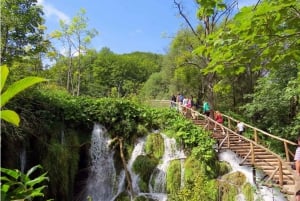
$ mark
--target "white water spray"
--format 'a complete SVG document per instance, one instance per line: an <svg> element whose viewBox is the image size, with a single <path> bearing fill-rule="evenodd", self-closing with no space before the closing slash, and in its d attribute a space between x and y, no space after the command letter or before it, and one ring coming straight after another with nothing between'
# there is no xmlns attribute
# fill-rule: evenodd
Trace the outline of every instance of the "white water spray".
<svg viewBox="0 0 300 201"><path fill-rule="evenodd" d="M166 172L169 165L170 161L177 159L182 159L186 158L183 151L179 150L176 145L176 141L174 138L170 138L165 135L161 134L164 140L164 148L165 148L163 157L162 158L162 163L157 166L157 171L156 171L151 175L150 182L151 184L151 180L154 179L154 185L149 185L150 194L151 193L166 193Z"/></svg>
<svg viewBox="0 0 300 201"><path fill-rule="evenodd" d="M87 181L86 197L91 197L93 201L109 201L113 198L115 194L114 189L116 189L116 173L114 165L113 156L114 152L109 149L109 143L108 143L110 139L105 135L105 130L101 125L95 124L92 134L91 147L91 152L90 150L91 156L92 164L89 177Z"/></svg>
<svg viewBox="0 0 300 201"><path fill-rule="evenodd" d="M246 176L248 182L254 186L255 186L253 179L252 167L245 166L241 166L239 165L242 161L242 159L238 157L235 153L229 150L227 150L220 153L219 154L219 160L228 162L231 166L232 168L232 172L234 172L238 171L242 173ZM264 186L259 185L259 181L257 186L258 186L256 190L255 200L272 201L287 201L282 194L278 190ZM245 201L244 196L240 193L236 199L238 201ZM258 181L262 178L262 174L258 172L257 171L256 177Z"/></svg>

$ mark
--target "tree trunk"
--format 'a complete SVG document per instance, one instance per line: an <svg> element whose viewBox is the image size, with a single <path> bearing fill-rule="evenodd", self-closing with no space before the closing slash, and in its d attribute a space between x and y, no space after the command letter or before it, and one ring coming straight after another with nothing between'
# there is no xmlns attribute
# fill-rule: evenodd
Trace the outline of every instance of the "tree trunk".
<svg viewBox="0 0 300 201"><path fill-rule="evenodd" d="M123 139L121 138L119 138L120 154L123 164L125 172L126 178L128 182L128 186L126 187L128 187L132 197L134 197L134 192L133 190L131 177L130 173L127 168L127 164L123 153Z"/></svg>

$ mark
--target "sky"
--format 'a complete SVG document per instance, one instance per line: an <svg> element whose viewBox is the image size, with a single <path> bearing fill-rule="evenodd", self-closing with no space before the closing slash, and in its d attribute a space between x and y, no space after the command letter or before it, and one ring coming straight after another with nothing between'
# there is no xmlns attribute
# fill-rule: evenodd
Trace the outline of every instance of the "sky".
<svg viewBox="0 0 300 201"><path fill-rule="evenodd" d="M99 50L107 46L113 52L119 54L129 53L137 51L163 54L167 53L170 44L172 39L181 28L187 26L183 18L179 16L178 11L172 0L97 0L93 1L75 0L70 1L58 0L38 0L38 3L43 6L44 12L45 24L47 28L47 34L56 30L60 30L59 20L63 20L68 23L75 16L76 16L81 8L85 9L86 13L85 15L88 19L88 30L95 29L100 33L91 41L90 47ZM194 26L198 23L196 16L197 5L194 2L194 0L177 0L182 3L184 12ZM239 0L239 7L252 4L258 0Z"/></svg>

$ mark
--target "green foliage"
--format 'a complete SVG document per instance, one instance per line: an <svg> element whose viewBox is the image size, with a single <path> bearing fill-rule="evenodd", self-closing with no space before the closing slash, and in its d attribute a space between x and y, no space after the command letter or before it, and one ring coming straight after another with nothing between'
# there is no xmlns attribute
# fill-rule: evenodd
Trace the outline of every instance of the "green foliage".
<svg viewBox="0 0 300 201"><path fill-rule="evenodd" d="M135 197L133 201L156 201L150 198L148 198L144 196L138 196L136 197Z"/></svg>
<svg viewBox="0 0 300 201"><path fill-rule="evenodd" d="M63 143L61 142L61 138L52 135L53 138L48 146L46 155L42 162L44 168L48 170L48 174L51 179L50 183L49 190L55 197L53 197L55 200L60 199L68 200L66 192L68 192L73 188L75 176L77 174L78 168L79 156L78 151L79 144L76 133L69 133L65 131L64 136L65 138ZM57 186L61 186L58 189Z"/></svg>
<svg viewBox="0 0 300 201"><path fill-rule="evenodd" d="M146 97L150 99L157 99L164 98L167 93L168 95L168 84L164 78L163 80L164 76L163 73L153 73L145 83L142 88L139 95L144 98Z"/></svg>
<svg viewBox="0 0 300 201"><path fill-rule="evenodd" d="M153 171L157 165L159 161L157 159L149 157L150 156L139 155L134 162L132 167L134 172L140 176L140 178L139 185L142 192L148 192L148 185L150 178L151 175Z"/></svg>
<svg viewBox="0 0 300 201"><path fill-rule="evenodd" d="M255 188L249 183L247 183L243 185L242 190L244 196L246 200L247 201L253 201L254 199Z"/></svg>
<svg viewBox="0 0 300 201"><path fill-rule="evenodd" d="M44 181L48 181L49 179L50 178L46 177L47 173L44 173L36 177L32 177L32 174L36 172L38 169L42 169L41 165L37 165L28 170L29 171L25 174L16 169L16 170L1 168L1 200L5 201L14 200L33 200L33 198L38 197L44 197L44 193L42 192L47 186L42 184Z"/></svg>
<svg viewBox="0 0 300 201"><path fill-rule="evenodd" d="M161 159L164 153L164 140L160 133L152 133L147 136L147 139L145 143L145 150L146 154L150 155L154 157L159 160L160 159Z"/></svg>
<svg viewBox="0 0 300 201"><path fill-rule="evenodd" d="M217 183L213 180L209 180L204 176L206 175L195 175L193 181L191 182L186 182L185 185L180 191L176 192L176 194L172 194L168 195L168 200L173 201L187 201L185 200L194 201L204 200L202 201L211 200L217 200L218 192Z"/></svg>
<svg viewBox="0 0 300 201"><path fill-rule="evenodd" d="M219 166L218 175L220 176L224 175L228 173L232 170L231 166L226 162L219 162Z"/></svg>
<svg viewBox="0 0 300 201"><path fill-rule="evenodd" d="M1 64L9 64L16 60L26 60L28 61L33 60L33 62L39 61L39 56L43 53L45 53L49 45L49 41L45 40L43 36L45 28L43 25L45 20L42 18L43 12L42 8L38 5L36 0L17 0L13 1L5 0L1 0L1 17L1 40L0 50L1 60Z"/></svg>
<svg viewBox="0 0 300 201"><path fill-rule="evenodd" d="M257 85L253 94L248 96L252 99L252 103L246 104L241 108L245 110L245 116L253 121L256 125L256 126L273 134L280 133L280 136L290 140L293 135L295 139L299 133L291 132L289 126L295 119L300 110L296 109L298 104L296 100L298 96L296 87L289 88L291 82L295 82L297 77L298 71L297 66L283 65L280 69L271 71L268 76L264 78L259 79Z"/></svg>
<svg viewBox="0 0 300 201"><path fill-rule="evenodd" d="M19 126L20 119L19 118L18 114L11 110L4 110L2 109L8 101L27 88L40 82L46 81L46 79L37 77L27 77L20 80L14 83L7 87L5 91L3 93L5 82L6 84L7 77L9 73L9 71L6 65L2 65L4 66L1 66L1 87L0 85L1 98L0 96L1 102L0 106L1 110L1 119L2 119L17 126Z"/></svg>
<svg viewBox="0 0 300 201"><path fill-rule="evenodd" d="M174 160L170 162L169 166L168 166L166 179L167 189L168 194L174 194L180 190L181 184L181 164L180 160Z"/></svg>

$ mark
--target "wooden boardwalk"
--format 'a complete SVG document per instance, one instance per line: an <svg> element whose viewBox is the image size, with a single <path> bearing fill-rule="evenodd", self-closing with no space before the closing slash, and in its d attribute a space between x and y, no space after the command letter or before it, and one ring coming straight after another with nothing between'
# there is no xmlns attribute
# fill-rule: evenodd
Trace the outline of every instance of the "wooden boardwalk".
<svg viewBox="0 0 300 201"><path fill-rule="evenodd" d="M212 119L201 114L198 114L198 119L191 119L195 124L201 126L211 132L212 136L217 142L219 151L225 150L229 149L242 159L242 162L238 165L245 166L249 166L264 174L264 176L260 182L260 183L269 187L278 187L283 194L285 194L289 201L294 199L296 191L300 189L300 177L296 175L296 171L290 166L293 162L294 153L290 150L297 145L296 143L283 139L265 132L259 129L246 124L245 125L247 135L240 136L236 131L235 127L238 121L230 117L223 114L224 121L223 125L219 124ZM267 147L261 139L265 139L267 138L276 140L278 146L282 146L282 148L285 152L284 156L275 153ZM187 115L189 119L191 115Z"/></svg>
<svg viewBox="0 0 300 201"><path fill-rule="evenodd" d="M187 112L185 116L193 121L193 123L204 128L210 132L212 137L216 140L218 145L217 149L221 151L229 149L242 159L241 166L249 166L264 174L264 177L259 182L269 187L278 187L283 194L285 194L289 201L293 201L295 198L295 194L300 188L300 177L296 175L296 171L292 169L291 165L293 161L294 154L293 151L297 144L282 138L273 135L245 123L244 123L246 131L244 135L240 136L236 131L236 126L238 121L224 114L222 114L224 121L223 125L216 122L211 118L191 109L186 108ZM265 142L270 142L271 141L276 143L277 148L284 150L284 154L280 155L271 150ZM163 100L165 101L160 102L160 106L164 104L170 107L170 101ZM197 115L197 119L191 119L191 113L193 112Z"/></svg>

